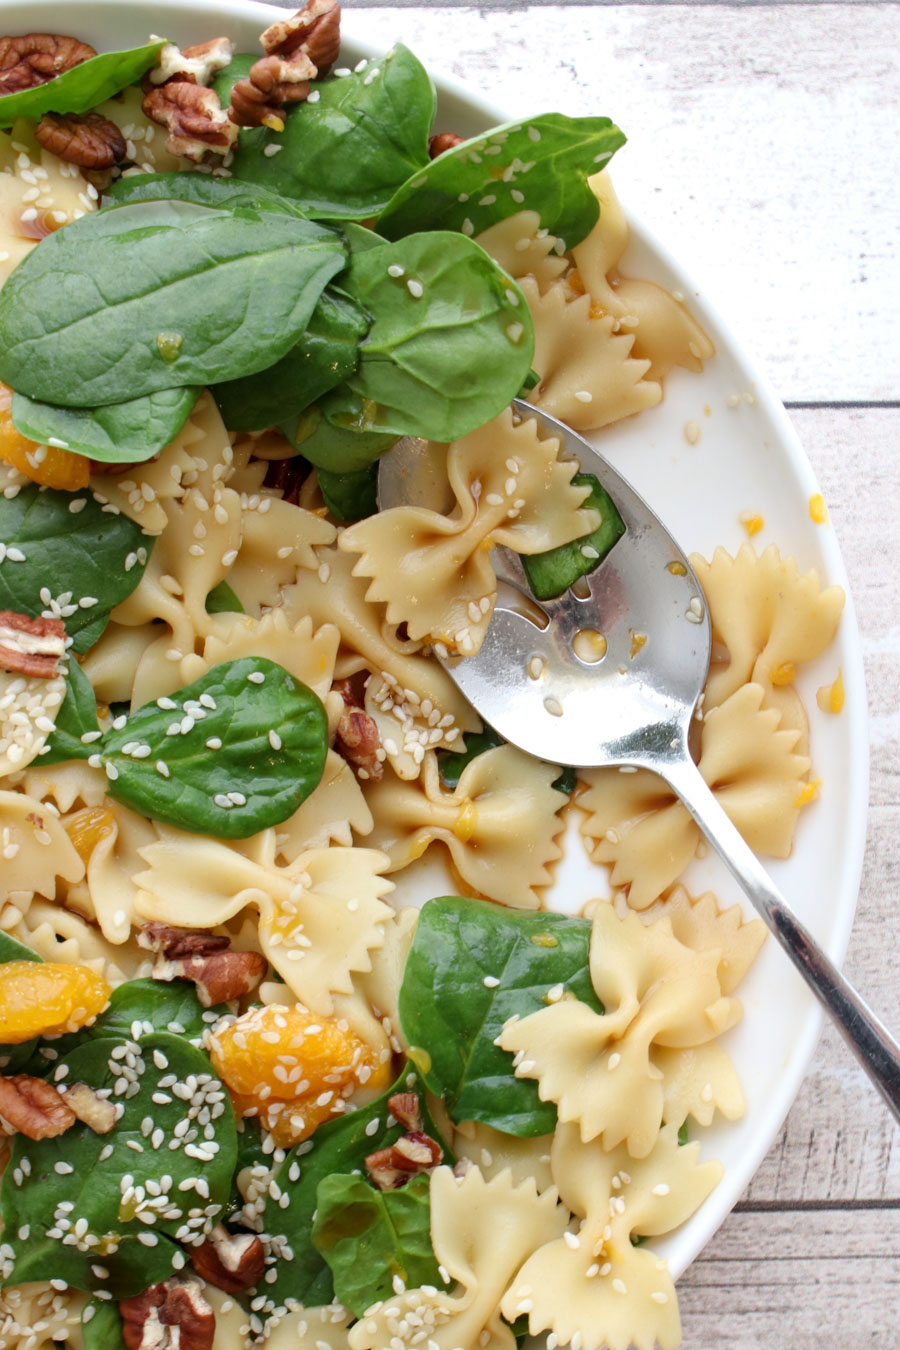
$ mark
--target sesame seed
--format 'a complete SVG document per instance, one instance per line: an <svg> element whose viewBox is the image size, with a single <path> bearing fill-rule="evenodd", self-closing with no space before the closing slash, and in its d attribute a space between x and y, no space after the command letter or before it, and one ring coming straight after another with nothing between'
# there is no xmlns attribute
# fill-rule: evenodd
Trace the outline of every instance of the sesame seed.
<svg viewBox="0 0 900 1350"><path fill-rule="evenodd" d="M255 684L260 685L264 683L265 677L263 672L255 671L249 673L247 677L248 681Z"/></svg>

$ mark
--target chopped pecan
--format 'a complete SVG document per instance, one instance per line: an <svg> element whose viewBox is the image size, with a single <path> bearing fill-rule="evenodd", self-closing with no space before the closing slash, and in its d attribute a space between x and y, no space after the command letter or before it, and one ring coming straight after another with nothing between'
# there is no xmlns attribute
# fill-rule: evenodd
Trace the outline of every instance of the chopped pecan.
<svg viewBox="0 0 900 1350"><path fill-rule="evenodd" d="M34 33L21 36L0 38L0 95L16 92L41 85L97 54L92 47L72 37L45 33Z"/></svg>
<svg viewBox="0 0 900 1350"><path fill-rule="evenodd" d="M144 949L162 953L164 957L172 960L185 957L204 956L219 951L227 950L230 945L230 939L227 935L215 934L208 930L182 929L160 922L151 922L144 925L137 935L137 942Z"/></svg>
<svg viewBox="0 0 900 1350"><path fill-rule="evenodd" d="M348 762L357 766L363 777L377 782L383 777L383 763L376 755L381 746L377 725L358 703L351 682L345 679L334 687L342 694L345 705L341 713L336 734L336 749Z"/></svg>
<svg viewBox="0 0 900 1350"><path fill-rule="evenodd" d="M369 1154L365 1159L365 1166L370 1180L375 1188L381 1191L387 1191L399 1188L409 1180L409 1173L394 1166L392 1159L392 1150L389 1146Z"/></svg>
<svg viewBox="0 0 900 1350"><path fill-rule="evenodd" d="M222 36L181 49L171 43L162 49L159 66L149 72L146 87L160 86L173 78L208 87L214 75L229 65L232 59L234 50L233 43L226 37Z"/></svg>
<svg viewBox="0 0 900 1350"><path fill-rule="evenodd" d="M47 113L43 115L35 130L35 137L41 145L61 159L88 169L111 168L126 158L127 152L125 138L115 123L94 111L83 115Z"/></svg>
<svg viewBox="0 0 900 1350"><path fill-rule="evenodd" d="M259 1236L252 1233L231 1233L221 1223L211 1233L208 1239L191 1253L191 1263L196 1273L208 1283L229 1294L237 1294L249 1290L261 1280L265 1266L265 1249Z"/></svg>
<svg viewBox="0 0 900 1350"><path fill-rule="evenodd" d="M74 1124L76 1116L53 1085L42 1079L23 1074L0 1077L0 1116L18 1132L33 1140L58 1137Z"/></svg>
<svg viewBox="0 0 900 1350"><path fill-rule="evenodd" d="M203 1296L201 1284L195 1279L181 1281L173 1278L151 1287L141 1294L118 1303L122 1321L122 1338L128 1350L212 1350L215 1333L215 1313Z"/></svg>
<svg viewBox="0 0 900 1350"><path fill-rule="evenodd" d="M310 81L326 73L338 56L340 45L340 8L336 0L306 0L306 4L290 18L275 23L265 30L260 39L266 55L252 66L246 78L236 82L231 93L231 117L240 126L266 125L277 131L283 130L284 122L280 109L289 104L303 101L308 97Z"/></svg>
<svg viewBox="0 0 900 1350"><path fill-rule="evenodd" d="M66 650L66 633L63 621L57 618L36 618L3 609L0 613L0 668L30 677L53 678L58 674L58 662Z"/></svg>
<svg viewBox="0 0 900 1350"><path fill-rule="evenodd" d="M405 1130L414 1133L421 1131L422 1123L419 1100L415 1093L396 1093L388 1099L388 1110L398 1123L403 1126Z"/></svg>
<svg viewBox="0 0 900 1350"><path fill-rule="evenodd" d="M206 1008L238 998L248 993L260 983L268 969L266 959L259 953L242 951L238 952L228 950L213 952L207 955L168 960L160 956L151 972L154 979L165 981L184 979L192 981L195 985L199 1001Z"/></svg>
<svg viewBox="0 0 900 1350"><path fill-rule="evenodd" d="M98 1095L96 1091L84 1082L75 1082L65 1087L63 1094L64 1101L77 1118L85 1124L96 1134L107 1134L114 1128L117 1117L116 1107L111 1101Z"/></svg>
<svg viewBox="0 0 900 1350"><path fill-rule="evenodd" d="M365 1158L365 1166L373 1185L381 1191L396 1189L408 1182L413 1176L432 1169L440 1163L443 1153L439 1144L421 1131L404 1134L391 1146L376 1151Z"/></svg>
<svg viewBox="0 0 900 1350"><path fill-rule="evenodd" d="M227 153L237 137L237 127L222 108L215 90L180 79L172 79L167 83L151 90L144 98L142 108L145 115L169 131L165 148L172 154L199 161L210 151L221 154Z"/></svg>
<svg viewBox="0 0 900 1350"><path fill-rule="evenodd" d="M431 136L428 143L428 151L430 159L434 159L445 152L463 143L465 138L455 133L449 132L443 132Z"/></svg>

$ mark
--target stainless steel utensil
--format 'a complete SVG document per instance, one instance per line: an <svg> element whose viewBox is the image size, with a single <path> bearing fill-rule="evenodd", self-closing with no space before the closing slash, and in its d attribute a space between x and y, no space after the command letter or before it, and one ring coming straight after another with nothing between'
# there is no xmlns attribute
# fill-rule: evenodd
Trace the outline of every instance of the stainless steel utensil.
<svg viewBox="0 0 900 1350"><path fill-rule="evenodd" d="M677 794L837 1026L896 1118L900 1121L900 1047L826 955L787 904L712 793L694 763L689 750L689 728L707 677L711 647L710 624L702 590L688 559L656 515L621 475L569 427L519 399L516 410L562 441L563 453L580 461L582 471L595 475L617 505L627 530L598 568L555 600L534 601L517 554L497 549L498 599L483 645L475 657L448 657L442 664L478 713L508 741L549 762L580 767L612 765L648 769L662 777ZM404 470L395 457L381 481L383 506L401 499Z"/></svg>

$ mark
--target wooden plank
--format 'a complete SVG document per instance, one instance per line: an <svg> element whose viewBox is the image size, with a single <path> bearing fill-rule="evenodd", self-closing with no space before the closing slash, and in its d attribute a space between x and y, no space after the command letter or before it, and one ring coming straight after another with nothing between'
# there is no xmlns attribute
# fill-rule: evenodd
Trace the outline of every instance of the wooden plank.
<svg viewBox="0 0 900 1350"><path fill-rule="evenodd" d="M766 364L784 398L805 399L894 399L900 380L900 270L897 266L896 220L900 217L900 146L897 134L900 87L900 10L892 5L858 3L832 6L621 5L540 6L514 11L496 8L364 7L347 16L347 29L378 48L402 38L434 71L449 71L515 115L554 108L573 114L606 113L622 123L631 141L615 160L615 176L625 202L660 235Z"/></svg>
<svg viewBox="0 0 900 1350"><path fill-rule="evenodd" d="M833 1350L888 1350L897 1344L896 1320L900 1297L900 1210L893 1208L856 1211L844 1209L788 1213L733 1213L697 1262L686 1272L678 1286L686 1350Z"/></svg>

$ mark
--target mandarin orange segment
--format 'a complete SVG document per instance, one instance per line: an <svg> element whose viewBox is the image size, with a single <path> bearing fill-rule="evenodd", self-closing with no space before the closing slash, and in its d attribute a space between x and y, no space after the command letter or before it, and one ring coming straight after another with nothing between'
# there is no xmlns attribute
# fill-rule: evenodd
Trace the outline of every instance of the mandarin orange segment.
<svg viewBox="0 0 900 1350"><path fill-rule="evenodd" d="M85 966L25 961L12 961L0 965L0 1043L18 1044L43 1034L57 1034L76 1031L90 1022L107 1006L112 990L107 981Z"/></svg>
<svg viewBox="0 0 900 1350"><path fill-rule="evenodd" d="M44 486L63 490L76 491L88 486L90 478L90 460L85 456L55 447L40 445L22 435L14 425L7 398L12 398L7 386L2 386L0 401L0 460L11 465L31 480Z"/></svg>
<svg viewBox="0 0 900 1350"><path fill-rule="evenodd" d="M87 807L64 819L64 827L76 851L86 866L89 861L92 853L97 844L112 833L115 828L115 820L110 810L105 807Z"/></svg>
<svg viewBox="0 0 900 1350"><path fill-rule="evenodd" d="M251 1010L208 1039L213 1066L229 1088L239 1116L254 1111L266 1125L294 1142L306 1137L324 1120L343 1110L344 1102L356 1087L366 1085L377 1090L389 1084L391 1066L343 1021L307 1012L298 1006L270 1005Z"/></svg>

